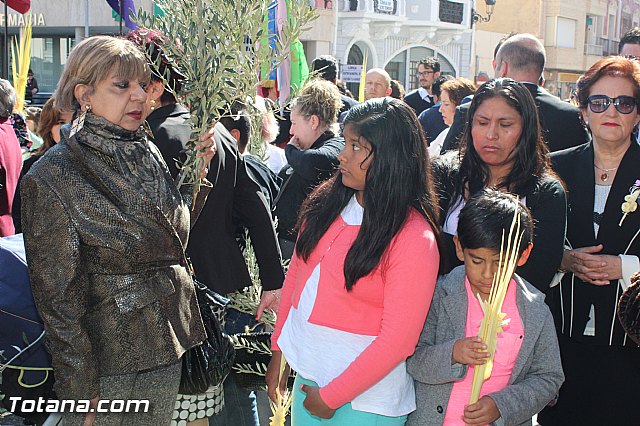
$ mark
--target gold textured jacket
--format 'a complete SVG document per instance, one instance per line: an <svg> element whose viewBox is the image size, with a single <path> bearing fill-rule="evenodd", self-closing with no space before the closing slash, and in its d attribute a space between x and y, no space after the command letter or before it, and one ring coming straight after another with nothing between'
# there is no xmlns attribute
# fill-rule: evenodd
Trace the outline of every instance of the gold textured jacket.
<svg viewBox="0 0 640 426"><path fill-rule="evenodd" d="M128 131L88 112L82 129L70 138L63 134L63 139L34 165L22 181L22 223L33 294L46 331L46 344L52 356L58 397L66 399L91 399L99 394L98 378L147 370L176 363L185 351L201 342L205 336L191 277L186 268L185 250L189 229L189 209L176 188L157 148L148 142L143 131Z"/></svg>

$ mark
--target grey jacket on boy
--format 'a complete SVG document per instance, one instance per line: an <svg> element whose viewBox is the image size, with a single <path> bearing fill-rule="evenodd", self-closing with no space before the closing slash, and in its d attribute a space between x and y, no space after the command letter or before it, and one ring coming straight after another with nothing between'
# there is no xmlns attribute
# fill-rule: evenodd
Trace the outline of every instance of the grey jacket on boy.
<svg viewBox="0 0 640 426"><path fill-rule="evenodd" d="M452 352L455 341L464 337L468 303L465 287L465 266L459 266L446 275L439 278L429 313L415 353L407 362L407 369L415 380L417 410L409 416L407 426L419 426L442 425L454 381L463 379L467 372L467 365L452 364ZM541 410L556 396L564 378L556 334L552 316L544 301L544 295L521 277L513 275L518 286L516 302L524 327L524 338L507 387L489 395L496 403L501 415L494 425L532 425L531 417Z"/></svg>

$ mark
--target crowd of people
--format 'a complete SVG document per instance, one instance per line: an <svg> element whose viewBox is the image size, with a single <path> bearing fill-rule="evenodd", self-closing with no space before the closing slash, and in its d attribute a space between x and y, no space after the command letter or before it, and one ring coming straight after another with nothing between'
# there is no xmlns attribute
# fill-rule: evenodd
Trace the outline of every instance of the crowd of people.
<svg viewBox="0 0 640 426"><path fill-rule="evenodd" d="M625 425L635 416L635 385L640 382L640 349L618 318L617 303L640 269L640 213L635 212L640 184L640 61L640 29L631 30L620 42L620 55L597 60L577 81L576 105L560 100L541 87L546 55L541 41L529 34L511 34L499 42L494 55L495 77L481 84L442 74L437 57L420 61L414 74L420 87L408 93L381 68L367 70L365 82L366 102L358 103L340 91L336 58L321 56L312 62L313 75L291 99L287 125L279 126L269 99L230 105L226 116L198 138L197 149L204 186L194 201L191 186L177 186L192 133L189 108L176 95L185 83L178 59L165 57L163 35L149 30L132 31L124 38L94 35L72 49L53 97L40 111L27 114L43 143L23 156L12 122L16 93L8 82L0 80L0 237L23 232L33 293L44 327L55 374L55 390L59 399L90 400L93 407L102 399L148 399L151 409L146 413L64 413L64 425L260 425L256 392L242 388L234 374L202 395L179 395L181 356L206 338L193 280L224 296L253 285L238 236L245 228L254 249L263 291L254 316L228 308L224 328L230 335L258 325L266 309L277 312L266 379L268 397L275 401L287 385L291 369L296 372L290 421L295 425L528 425L536 414L539 425ZM502 307L505 319L494 351L478 337L484 304L491 296L494 273L504 264L502 246L508 238L519 248ZM474 370L484 363L493 365L476 402L470 403ZM249 138L258 139L265 153L262 158L249 153ZM289 139L283 151L271 144L285 128ZM514 217L519 218L522 233L506 237Z"/></svg>

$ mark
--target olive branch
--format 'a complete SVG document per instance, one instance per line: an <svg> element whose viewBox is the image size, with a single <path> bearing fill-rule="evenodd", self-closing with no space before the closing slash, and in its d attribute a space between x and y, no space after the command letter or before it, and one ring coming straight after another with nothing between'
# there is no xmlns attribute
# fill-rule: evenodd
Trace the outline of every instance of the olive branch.
<svg viewBox="0 0 640 426"><path fill-rule="evenodd" d="M191 114L192 136L186 147L187 159L182 165L178 185L193 185L194 201L201 184L200 172L202 165L196 157L195 147L200 134L211 128L220 117L231 113L230 109L235 101L245 102L254 96L260 80L260 70L266 63L269 69L274 69L289 56L291 43L296 40L316 16L315 9L310 9L307 2L295 1L288 2L289 18L283 25L281 33L275 36L276 49L269 48L266 20L268 9L272 5L270 0L247 1L243 0L156 0L156 6L166 13L154 15L140 9L137 18L138 25L159 31L170 41L161 46L166 55L177 63L186 80L176 97L190 109ZM165 81L169 80L165 74Z"/></svg>

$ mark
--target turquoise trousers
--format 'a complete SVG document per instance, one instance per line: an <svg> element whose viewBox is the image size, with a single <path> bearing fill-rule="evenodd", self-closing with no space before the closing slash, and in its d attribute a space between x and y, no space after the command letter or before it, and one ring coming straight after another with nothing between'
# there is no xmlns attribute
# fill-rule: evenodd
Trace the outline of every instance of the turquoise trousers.
<svg viewBox="0 0 640 426"><path fill-rule="evenodd" d="M319 386L314 382L303 378L297 374L293 389L293 398L291 410L291 425L294 426L392 426L403 426L406 422L408 416L390 417L377 414L354 410L349 402L336 410L334 416L329 419L324 419L314 416L307 411L303 405L306 396L300 389L300 385L305 384L311 386Z"/></svg>

